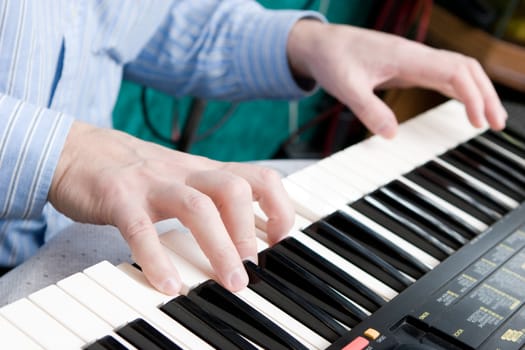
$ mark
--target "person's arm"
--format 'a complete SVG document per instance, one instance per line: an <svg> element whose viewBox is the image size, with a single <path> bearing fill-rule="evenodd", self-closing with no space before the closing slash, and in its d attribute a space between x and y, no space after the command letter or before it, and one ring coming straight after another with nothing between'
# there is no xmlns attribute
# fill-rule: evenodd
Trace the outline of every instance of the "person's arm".
<svg viewBox="0 0 525 350"><path fill-rule="evenodd" d="M0 132L0 194L0 219L22 219L39 217L46 202L54 171L60 157L61 151L73 120L71 116L34 105L0 93L0 117L3 126Z"/></svg>
<svg viewBox="0 0 525 350"><path fill-rule="evenodd" d="M175 3L159 28L135 60L125 66L124 78L144 84L175 96L191 95L206 98L218 98L232 100L255 98L280 98L293 99L302 97L311 91L314 86L310 80L304 86L296 81L290 72L287 55L288 33L298 20L307 17L313 17L320 21L325 21L319 13L288 10L273 11L265 9L255 1L237 0L216 0L214 1L179 1Z"/></svg>
<svg viewBox="0 0 525 350"><path fill-rule="evenodd" d="M393 137L396 131L397 123L394 113L374 94L374 90L380 88L417 86L434 89L465 104L469 120L474 126L479 127L487 123L494 129L503 129L507 115L489 79L478 62L461 54L432 48L394 35L348 26L327 24L309 20L301 20L292 29L288 43L288 53L292 68L296 75L313 78L330 93L348 106L372 132L388 137Z"/></svg>

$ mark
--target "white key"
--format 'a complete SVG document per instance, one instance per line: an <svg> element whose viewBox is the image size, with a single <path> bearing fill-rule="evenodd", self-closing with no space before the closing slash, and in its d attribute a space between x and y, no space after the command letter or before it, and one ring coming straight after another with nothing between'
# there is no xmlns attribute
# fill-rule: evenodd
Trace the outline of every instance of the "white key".
<svg viewBox="0 0 525 350"><path fill-rule="evenodd" d="M143 274L132 266L126 263L122 264L118 268L107 262L101 262L83 271L87 276L95 281L120 300L136 311L141 314L143 318L160 330L169 335L178 345L184 349L213 349L206 342L160 310L159 306L171 300L174 296L168 296L157 291L149 284Z"/></svg>
<svg viewBox="0 0 525 350"><path fill-rule="evenodd" d="M352 202L363 196L363 192L349 185L344 181L339 180L337 177L330 176L329 172L319 166L313 165L288 176L289 179L297 183L303 184L308 183L310 187L313 187L322 191L333 193L339 195L347 203Z"/></svg>
<svg viewBox="0 0 525 350"><path fill-rule="evenodd" d="M0 314L25 333L31 336L32 339L45 349L55 350L68 349L79 349L86 343L42 310L27 299L23 298L16 301L5 306L0 309Z"/></svg>
<svg viewBox="0 0 525 350"><path fill-rule="evenodd" d="M114 333L112 327L78 302L66 293L53 284L28 296L29 301L30 300L79 337L87 344L91 343L107 335L111 335L119 341L129 347L131 345Z"/></svg>
<svg viewBox="0 0 525 350"><path fill-rule="evenodd" d="M0 336L2 347L8 349L40 350L44 349L33 341L30 337L21 331L12 324L7 320L0 316Z"/></svg>
<svg viewBox="0 0 525 350"><path fill-rule="evenodd" d="M377 188L377 185L372 181L365 177L360 175L340 162L331 157L328 157L316 163L316 167L317 166L326 170L331 176L336 177L345 182L350 186L352 186L363 193L363 195L373 191Z"/></svg>
<svg viewBox="0 0 525 350"><path fill-rule="evenodd" d="M500 204L509 209L513 209L519 206L518 202L504 194L496 190L483 182L468 174L460 169L449 163L438 158L435 161L447 169L454 173L468 182L472 183L475 186L481 191L489 194L495 198Z"/></svg>
<svg viewBox="0 0 525 350"><path fill-rule="evenodd" d="M326 348L329 344L326 340L263 298L248 288L246 288L238 292L232 293L241 299L275 323L309 348L322 349ZM180 273L180 266L186 274L197 275L197 273L188 270L187 263L194 268L198 268L200 272L205 274L204 278L200 282L210 279L216 279L211 266L208 260L199 248L197 243L191 234L182 233L174 230L160 236L162 243L166 245L173 253L171 256ZM260 251L269 247L266 243L258 240L258 250Z"/></svg>
<svg viewBox="0 0 525 350"><path fill-rule="evenodd" d="M112 328L119 328L136 319L142 316L108 292L98 284L87 276L81 273L75 274L56 283L59 287L112 326Z"/></svg>
<svg viewBox="0 0 525 350"><path fill-rule="evenodd" d="M431 192L420 186L416 183L404 177L400 177L399 181L409 187L421 194L427 198L439 208L446 212L452 213L452 215L467 223L470 226L479 232L482 232L487 229L488 226L474 217L446 201L435 195Z"/></svg>
<svg viewBox="0 0 525 350"><path fill-rule="evenodd" d="M337 208L321 199L315 195L307 191L300 186L286 178L282 180L282 182L292 201L297 212L312 221L316 221L321 218L330 214L337 210Z"/></svg>

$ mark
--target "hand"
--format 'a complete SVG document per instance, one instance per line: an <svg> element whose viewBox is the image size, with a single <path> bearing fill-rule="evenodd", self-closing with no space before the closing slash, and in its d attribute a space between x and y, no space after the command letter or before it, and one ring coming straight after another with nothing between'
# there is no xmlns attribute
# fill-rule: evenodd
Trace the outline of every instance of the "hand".
<svg viewBox="0 0 525 350"><path fill-rule="evenodd" d="M476 60L457 53L436 49L389 34L349 26L325 24L314 20L301 20L296 23L289 36L287 51L292 69L296 75L313 78L330 93L350 108L371 131L389 138L395 135L397 122L393 112L373 92L378 88L419 86L436 90L465 104L470 122L477 127L482 127L487 122L493 129L500 129L504 127L507 115L492 84L480 65Z"/></svg>
<svg viewBox="0 0 525 350"><path fill-rule="evenodd" d="M69 134L53 179L49 194L49 200L58 210L77 221L98 224L109 224L117 227L129 245L135 261L140 265L151 284L165 294L176 294L181 287L179 275L163 250L153 223L160 220L177 217L192 232L203 251L207 256L221 283L233 292L246 286L248 279L241 260L250 259L256 262L257 256L252 201L257 200L268 217L267 232L271 241L276 242L286 234L292 225L294 216L292 206L281 183L279 175L272 170L254 165L237 163L224 163L171 150L158 145L142 141L118 131L98 128L75 121Z"/></svg>

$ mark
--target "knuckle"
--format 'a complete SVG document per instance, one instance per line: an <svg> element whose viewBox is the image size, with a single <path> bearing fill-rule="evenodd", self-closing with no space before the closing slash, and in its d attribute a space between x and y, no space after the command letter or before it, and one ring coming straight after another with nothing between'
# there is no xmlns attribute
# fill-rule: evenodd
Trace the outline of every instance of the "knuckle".
<svg viewBox="0 0 525 350"><path fill-rule="evenodd" d="M229 197L237 198L241 198L249 196L251 197L251 187L249 183L245 179L238 177L232 176L225 180L222 186L222 191L228 194Z"/></svg>
<svg viewBox="0 0 525 350"><path fill-rule="evenodd" d="M183 205L185 210L192 214L198 214L204 211L209 211L214 207L213 203L211 199L205 195L201 193L193 193L184 198Z"/></svg>
<svg viewBox="0 0 525 350"><path fill-rule="evenodd" d="M260 168L259 172L259 176L262 182L271 186L281 181L281 177L279 173L276 171L272 169L268 168Z"/></svg>
<svg viewBox="0 0 525 350"><path fill-rule="evenodd" d="M151 227L151 223L149 219L144 217L134 221L130 222L124 229L124 234L125 238L129 243L144 235L148 233Z"/></svg>

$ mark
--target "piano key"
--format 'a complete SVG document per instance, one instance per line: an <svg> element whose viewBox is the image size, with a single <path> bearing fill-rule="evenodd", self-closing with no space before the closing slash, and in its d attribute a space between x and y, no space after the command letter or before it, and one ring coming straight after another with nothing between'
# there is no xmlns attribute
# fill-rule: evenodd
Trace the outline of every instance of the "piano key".
<svg viewBox="0 0 525 350"><path fill-rule="evenodd" d="M127 350L128 348L121 344L121 343L111 336L106 336L92 343L84 348L84 350Z"/></svg>
<svg viewBox="0 0 525 350"><path fill-rule="evenodd" d="M475 201L483 203L482 207L478 210L488 213L486 215L491 216L497 219L508 212L509 207L503 203L501 199L496 195L496 191L489 192L484 188L464 177L454 169L454 167L437 158L429 162L424 166L427 167L433 172L440 175L455 184L455 187L459 187L467 196L473 197L477 200ZM442 165L447 164L447 166Z"/></svg>
<svg viewBox="0 0 525 350"><path fill-rule="evenodd" d="M306 350L307 348L293 337L269 320L248 304L236 297L230 292L213 280L209 280L190 291L187 297L209 313L214 315L224 321L231 327L248 339L263 348L278 349L297 349Z"/></svg>
<svg viewBox="0 0 525 350"><path fill-rule="evenodd" d="M293 237L287 237L272 247L272 249L282 249L284 254L307 270L312 272L316 276L336 290L351 300L355 300L358 305L368 311L375 311L385 303L384 299L363 283L354 278L331 263L322 256L313 251Z"/></svg>
<svg viewBox="0 0 525 350"><path fill-rule="evenodd" d="M168 253L180 273L182 281L186 285L185 294L188 294L191 288L197 286L214 277L214 274L208 260L199 248L193 236L188 233L173 230L160 236L162 242L169 249ZM311 345L311 348L324 348L326 344L326 340L316 334L296 320L293 315L287 314L269 302L261 298L251 290L246 288L233 294L246 302L281 327L303 342ZM261 241L258 241L258 251L263 250L268 246Z"/></svg>
<svg viewBox="0 0 525 350"><path fill-rule="evenodd" d="M408 198L403 196L397 192L395 192L395 188L384 187L384 188L379 189L379 193L384 195L395 204L399 205L404 209L408 210L414 219L417 218L423 221L428 226L432 227L434 233L439 235L449 243L449 245L453 245L457 248L462 245L466 244L468 241L461 233L457 231L453 224L448 222L445 218L439 218L439 212L433 211L427 211L425 207L420 203L411 202Z"/></svg>
<svg viewBox="0 0 525 350"><path fill-rule="evenodd" d="M347 236L339 230L326 222L321 220L314 223L302 231L307 235L326 246L340 255L358 266L370 274L377 276L386 284L395 290L399 292L412 284L414 281L408 278L388 263L351 238Z"/></svg>
<svg viewBox="0 0 525 350"><path fill-rule="evenodd" d="M491 167L501 173L506 175L514 180L514 182L521 184L525 184L525 175L522 173L525 169L525 168L519 167L519 165L513 164L512 160L507 159L500 157L495 157L491 149L477 143L475 139L473 139L466 143L462 144L461 149L470 154L475 156L479 159L487 164L487 166Z"/></svg>
<svg viewBox="0 0 525 350"><path fill-rule="evenodd" d="M525 169L525 159L501 146L497 143L489 139L486 134L483 134L472 140L479 144L484 146L488 149L490 149L501 157L503 157L510 160Z"/></svg>
<svg viewBox="0 0 525 350"><path fill-rule="evenodd" d="M487 200L474 191L467 187L459 180L448 172L442 172L439 166L435 166L435 163L429 162L426 167L418 168L414 173L413 180L419 176L431 182L450 193L452 195L468 205L461 205L462 209L471 213L481 221L490 224L500 219L502 215L494 209Z"/></svg>
<svg viewBox="0 0 525 350"><path fill-rule="evenodd" d="M27 299L23 298L0 308L0 314L8 320L23 332L29 336L43 348L52 350L69 349L79 349L86 343L65 327Z"/></svg>
<svg viewBox="0 0 525 350"><path fill-rule="evenodd" d="M397 292L374 276L369 274L320 243L307 235L300 231L292 231L289 236L292 237L308 248L326 259L327 261L354 278L367 286L375 293L387 302L396 296L397 296Z"/></svg>
<svg viewBox="0 0 525 350"><path fill-rule="evenodd" d="M439 217L445 217L455 224L456 229L466 237L471 238L481 231L486 227L486 225L469 214L447 202L407 178L408 174L392 183L392 186L396 186L396 190L409 194L413 198L415 198L425 206L431 207L435 210L440 213Z"/></svg>
<svg viewBox="0 0 525 350"><path fill-rule="evenodd" d="M141 318L134 320L122 327L116 330L117 333L129 342L139 349L150 350L181 350L181 348L175 344L161 333Z"/></svg>
<svg viewBox="0 0 525 350"><path fill-rule="evenodd" d="M323 169L315 166L310 166L288 176L289 179L297 183L305 183L316 184L316 188L321 191L333 193L333 195L340 195L343 202L350 202L354 201L362 196L363 192L355 188L348 185L344 182L339 180L335 177L329 177L327 172Z"/></svg>
<svg viewBox="0 0 525 350"><path fill-rule="evenodd" d="M515 200L519 201L523 200L524 195L522 189L518 187L500 174L480 163L463 154L457 150L452 150L441 156L442 159L469 174L479 179L486 184L509 197L513 198Z"/></svg>
<svg viewBox="0 0 525 350"><path fill-rule="evenodd" d="M521 138L514 134L508 129L498 132L490 130L486 132L483 136L487 138L508 150L513 153L516 154L522 158L525 158L525 141L521 140Z"/></svg>
<svg viewBox="0 0 525 350"><path fill-rule="evenodd" d="M369 196L367 196L363 199L352 204L353 208L374 220L380 224L413 244L429 254L439 260L443 260L448 256L452 254L455 250L427 232L424 228L415 223L403 213L394 208L384 204Z"/></svg>
<svg viewBox="0 0 525 350"><path fill-rule="evenodd" d="M112 327L63 291L54 285L51 285L27 296L29 300L46 312L56 320L63 325L88 344L106 336L112 336L117 340L130 348L128 344L115 334Z"/></svg>
<svg viewBox="0 0 525 350"><path fill-rule="evenodd" d="M416 258L383 236L372 230L369 226L365 225L360 221L342 211L338 211L326 217L323 220L354 239L381 258L399 270L417 279L427 272L432 268L424 264Z"/></svg>
<svg viewBox="0 0 525 350"><path fill-rule="evenodd" d="M115 329L119 329L129 323L138 319L145 319L142 315L131 308L119 299L109 292L96 282L83 273L77 273L56 283L56 285L108 323ZM160 329L158 329L164 336L176 344L176 340L171 338Z"/></svg>
<svg viewBox="0 0 525 350"><path fill-rule="evenodd" d="M470 159L470 164L478 170L486 174L497 181L512 189L516 189L524 197L525 193L522 189L524 182L521 174L518 173L506 165L498 161L479 151L467 143L464 143L456 148L454 151L461 155L461 160Z"/></svg>
<svg viewBox="0 0 525 350"><path fill-rule="evenodd" d="M354 304L325 284L318 278L288 257L281 254L277 250L269 249L260 253L260 268L268 272L278 278L283 284L288 285L290 289L294 290L303 297L324 310L340 322L344 324L350 329L369 316Z"/></svg>
<svg viewBox="0 0 525 350"><path fill-rule="evenodd" d="M253 350L258 349L232 329L229 325L219 318L206 312L187 297L182 294L159 308L175 320L183 324L208 342L209 344L218 349L228 349Z"/></svg>
<svg viewBox="0 0 525 350"><path fill-rule="evenodd" d="M357 173L348 167L343 163L339 162L332 157L328 157L321 160L314 165L327 171L328 177L335 177L342 181L346 182L349 186L353 186L364 194L372 191L377 188L377 184L367 177L361 176Z"/></svg>
<svg viewBox="0 0 525 350"><path fill-rule="evenodd" d="M209 345L186 328L169 317L157 308L172 299L173 297L159 292L152 287L141 272L137 270L129 264L124 263L116 267L105 260L84 270L84 274L95 281L109 292L133 309L152 324L167 334L179 344L184 349L196 348L201 349L212 349Z"/></svg>
<svg viewBox="0 0 525 350"><path fill-rule="evenodd" d="M479 180L475 177L459 168L453 164L445 160L438 157L433 160L435 163L461 178L465 183L470 184L474 188L496 202L500 205L509 210L511 210L519 206L519 202L494 188L487 184Z"/></svg>
<svg viewBox="0 0 525 350"><path fill-rule="evenodd" d="M357 220L397 246L423 263L430 267L436 266L439 262L436 259L394 234L344 204L337 207L337 203L333 204L327 199L323 199L323 194L315 192L315 189L307 186L302 187L290 181L284 181L289 179L284 179L283 184L288 192L294 205L299 214L303 215L312 221L318 220L338 210L343 212ZM342 202L337 199L336 201Z"/></svg>
<svg viewBox="0 0 525 350"><path fill-rule="evenodd" d="M324 310L311 303L300 294L298 294L272 275L258 266L249 261L245 261L244 264L250 280L249 288L253 290L285 311L329 341L333 342L346 333L348 329L335 320Z"/></svg>
<svg viewBox="0 0 525 350"><path fill-rule="evenodd" d="M0 316L0 337L2 344L5 348L12 349L42 350L43 348L36 343L31 338L16 327L3 317Z"/></svg>

